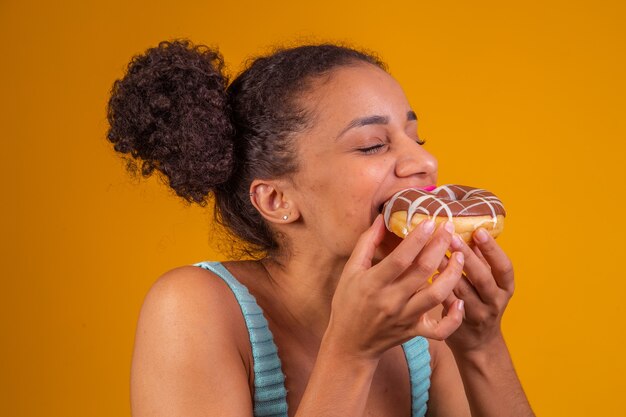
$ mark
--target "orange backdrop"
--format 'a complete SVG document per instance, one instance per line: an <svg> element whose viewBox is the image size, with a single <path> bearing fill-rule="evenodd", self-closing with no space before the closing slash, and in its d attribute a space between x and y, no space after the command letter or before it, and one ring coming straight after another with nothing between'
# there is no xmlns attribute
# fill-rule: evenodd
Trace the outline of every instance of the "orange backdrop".
<svg viewBox="0 0 626 417"><path fill-rule="evenodd" d="M420 118L420 134L428 140L427 148L439 158L441 183L454 182L489 188L502 197L510 215L500 241L516 264L517 292L505 317L505 331L520 376L538 416L624 416L623 397L626 387L624 304L626 285L623 261L625 227L623 222L626 137L626 10L623 1L524 1L437 2L416 0L400 2L319 0L308 4L290 1L182 2L109 0L98 2L61 0L54 2L0 1L1 105L2 250L0 414L8 416L121 416L129 414L129 367L136 319L144 295L155 278L170 268L206 259L225 259L211 239L211 214L205 209L185 206L155 178L141 183L131 179L105 139L105 106L112 81L121 76L130 57L165 39L184 37L220 47L234 73L246 57L266 51L269 46L301 40L344 40L379 52L402 85Z"/></svg>

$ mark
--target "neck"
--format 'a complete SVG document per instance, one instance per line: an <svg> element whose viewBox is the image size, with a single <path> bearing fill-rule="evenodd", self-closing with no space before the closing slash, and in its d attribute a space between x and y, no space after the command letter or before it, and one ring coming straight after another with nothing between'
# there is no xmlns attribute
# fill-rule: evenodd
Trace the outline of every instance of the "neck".
<svg viewBox="0 0 626 417"><path fill-rule="evenodd" d="M280 300L285 320L291 322L293 326L288 323L283 323L294 329L306 329L321 339L329 322L332 300L346 260L328 256L321 253L314 253L294 253L288 257L272 257L264 258L261 262L267 272L270 290L276 299Z"/></svg>

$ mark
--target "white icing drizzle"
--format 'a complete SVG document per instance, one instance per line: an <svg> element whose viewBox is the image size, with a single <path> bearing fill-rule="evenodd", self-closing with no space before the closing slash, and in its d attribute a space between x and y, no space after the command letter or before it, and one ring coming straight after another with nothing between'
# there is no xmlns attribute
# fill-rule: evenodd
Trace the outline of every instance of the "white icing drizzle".
<svg viewBox="0 0 626 417"><path fill-rule="evenodd" d="M457 201L456 194L449 188L453 185L443 185L431 191L434 194L438 194L440 190L441 190L445 191L448 195L450 200Z"/></svg>
<svg viewBox="0 0 626 417"><path fill-rule="evenodd" d="M389 221L391 214L391 210L394 205L395 201L400 198L401 198L405 201L407 201L410 205L410 200L407 199L401 196L406 190L404 190L397 193L385 204L384 211L384 220L385 224L389 229Z"/></svg>
<svg viewBox="0 0 626 417"><path fill-rule="evenodd" d="M495 219L486 219L479 222L475 225L474 226L474 230L475 230L481 226L486 223L493 223L494 225L497 224L497 218L493 218Z"/></svg>
<svg viewBox="0 0 626 417"><path fill-rule="evenodd" d="M408 210L405 229L409 229L413 216L418 209L418 208L422 208L426 215L430 216L430 218L435 217L443 210L445 210L449 220L452 220L452 213L448 206L445 202L438 198L433 195L424 195L411 202ZM422 203L427 200L433 200L436 202L440 203L440 207L431 215L425 207L421 207Z"/></svg>

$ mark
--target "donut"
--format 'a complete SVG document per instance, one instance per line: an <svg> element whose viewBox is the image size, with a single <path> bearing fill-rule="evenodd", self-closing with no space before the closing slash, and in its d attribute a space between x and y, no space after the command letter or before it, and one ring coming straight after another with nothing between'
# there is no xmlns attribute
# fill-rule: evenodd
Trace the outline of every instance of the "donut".
<svg viewBox="0 0 626 417"><path fill-rule="evenodd" d="M385 224L388 230L403 238L420 223L426 219L434 219L437 224L450 220L455 224L455 232L467 243L471 242L472 233L480 226L486 230L495 238L502 232L506 213L503 205L499 198L487 190L460 185L449 184L440 186L430 191L424 189L412 188L401 190L391 197L383 206L383 212Z"/></svg>

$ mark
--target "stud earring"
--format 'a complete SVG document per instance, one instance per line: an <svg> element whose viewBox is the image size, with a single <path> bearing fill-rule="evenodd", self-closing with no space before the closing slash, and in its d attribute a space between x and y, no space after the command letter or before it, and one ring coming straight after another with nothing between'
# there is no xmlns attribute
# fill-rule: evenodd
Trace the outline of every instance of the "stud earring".
<svg viewBox="0 0 626 417"><path fill-rule="evenodd" d="M287 220L288 219L288 215L284 215L282 218L283 220Z"/></svg>

